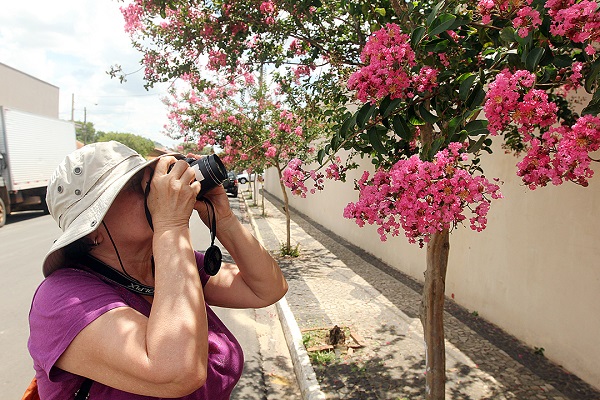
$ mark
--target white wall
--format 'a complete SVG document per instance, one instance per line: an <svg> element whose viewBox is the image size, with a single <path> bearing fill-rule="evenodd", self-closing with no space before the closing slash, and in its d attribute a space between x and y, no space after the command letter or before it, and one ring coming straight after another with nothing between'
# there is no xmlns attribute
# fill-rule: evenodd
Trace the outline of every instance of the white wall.
<svg viewBox="0 0 600 400"><path fill-rule="evenodd" d="M505 198L493 202L488 217L488 227L481 233L472 232L468 225L453 232L450 241L451 246L446 291L447 297L452 295L459 304L496 324L532 347L544 347L546 356L600 389L600 244L600 176L591 179L589 187L585 188L569 183L556 187L552 186L531 191L523 186L516 174L517 159L497 147L495 154L482 160L484 170L489 178L497 177L504 181L501 190ZM425 250L409 244L404 237L389 238L387 242L381 242L375 228L368 225L360 229L353 221L342 218L343 209L348 202L357 200L359 193L353 190L353 179L360 177L364 169L372 169L368 161L363 161L363 168L353 172L346 184L327 181L325 190L304 199L290 195L292 206L350 242L364 249L390 265L422 281L425 268ZM265 189L281 198L276 171L267 172Z"/></svg>

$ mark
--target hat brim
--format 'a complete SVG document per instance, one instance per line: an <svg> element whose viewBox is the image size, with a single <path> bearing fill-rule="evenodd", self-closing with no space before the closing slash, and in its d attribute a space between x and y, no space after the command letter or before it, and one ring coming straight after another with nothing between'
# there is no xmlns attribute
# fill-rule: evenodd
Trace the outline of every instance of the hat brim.
<svg viewBox="0 0 600 400"><path fill-rule="evenodd" d="M65 264L64 247L89 234L96 230L110 207L121 190L134 175L145 168L154 164L161 158L165 156L175 156L179 153L164 154L152 160L137 165L128 171L103 192L89 207L76 218L54 243L46 255L43 262L43 273L45 278Z"/></svg>

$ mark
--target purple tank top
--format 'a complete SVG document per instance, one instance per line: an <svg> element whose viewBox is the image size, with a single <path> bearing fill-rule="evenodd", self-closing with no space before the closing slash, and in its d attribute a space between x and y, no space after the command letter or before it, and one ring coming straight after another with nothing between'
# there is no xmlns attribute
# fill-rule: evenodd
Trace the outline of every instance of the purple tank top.
<svg viewBox="0 0 600 400"><path fill-rule="evenodd" d="M152 306L142 297L118 286L111 285L96 274L77 269L59 269L41 283L34 296L29 316L30 332L28 347L34 362L35 373L41 398L45 400L70 399L85 379L55 367L55 363L78 333L90 323L105 312L118 307L131 307L148 317ZM211 309L206 305L208 324L208 371L206 384L195 392L180 399L189 400L227 400L241 375L243 365L243 355L241 347L233 335ZM158 398L131 394L94 382L91 388L89 399L126 400L149 400ZM209 276L202 270L203 254L196 252L196 258L203 286L207 283Z"/></svg>

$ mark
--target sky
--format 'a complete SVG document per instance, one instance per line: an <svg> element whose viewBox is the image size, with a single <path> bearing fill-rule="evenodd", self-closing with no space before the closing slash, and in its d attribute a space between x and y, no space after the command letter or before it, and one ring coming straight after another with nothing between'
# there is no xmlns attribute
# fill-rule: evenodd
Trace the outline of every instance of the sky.
<svg viewBox="0 0 600 400"><path fill-rule="evenodd" d="M0 62L60 88L59 118L70 120L73 108L75 120L84 121L84 109L88 122L94 123L95 130L106 131L127 132L143 136L167 146L172 146L181 141L171 139L161 133L166 122L166 109L160 100L167 92L167 83L146 91L143 86L143 70L130 75L124 84L106 74L112 65L120 64L125 72L134 72L140 69L141 54L133 49L129 37L123 30L124 22L119 9L125 3L114 0L22 0L18 1L3 1L0 17Z"/></svg>

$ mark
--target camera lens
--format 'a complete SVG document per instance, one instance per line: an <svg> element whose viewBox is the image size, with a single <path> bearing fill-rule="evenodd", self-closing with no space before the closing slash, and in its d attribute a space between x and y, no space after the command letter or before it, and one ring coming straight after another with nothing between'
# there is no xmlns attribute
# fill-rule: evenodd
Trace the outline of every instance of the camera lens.
<svg viewBox="0 0 600 400"><path fill-rule="evenodd" d="M227 172L225 166L217 155L213 154L199 159L187 158L186 162L193 168L196 175L196 180L201 183L201 189L197 197L198 200L209 191L223 182L227 177Z"/></svg>

